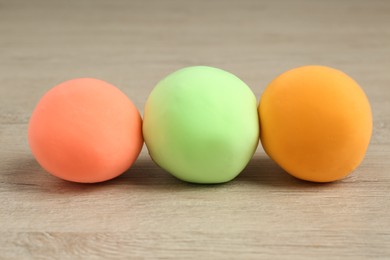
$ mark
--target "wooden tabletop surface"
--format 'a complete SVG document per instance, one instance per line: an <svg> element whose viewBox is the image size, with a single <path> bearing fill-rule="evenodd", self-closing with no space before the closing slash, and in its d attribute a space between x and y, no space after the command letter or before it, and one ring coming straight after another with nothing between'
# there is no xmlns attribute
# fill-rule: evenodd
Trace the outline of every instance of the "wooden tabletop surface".
<svg viewBox="0 0 390 260"><path fill-rule="evenodd" d="M138 0L98 1L0 0L0 259L133 259L156 258L203 259L390 259L390 0L274 1L222 1ZM260 145L250 165L234 180L224 185L194 185L178 181L156 166L149 158L145 147L135 165L120 177L105 183L90 185L75 184L60 180L44 172L33 158L27 143L27 124L32 111L42 95L58 83L75 77L93 77L105 80L117 86L130 97L142 113L146 98L157 82L169 73L186 66L205 65L219 67L235 74L245 81L259 98L268 82L287 69L308 64L321 64L341 69L358 81L368 95L373 109L374 131L365 160L355 172L344 180L329 184L316 184L300 181L288 175L266 156Z"/></svg>

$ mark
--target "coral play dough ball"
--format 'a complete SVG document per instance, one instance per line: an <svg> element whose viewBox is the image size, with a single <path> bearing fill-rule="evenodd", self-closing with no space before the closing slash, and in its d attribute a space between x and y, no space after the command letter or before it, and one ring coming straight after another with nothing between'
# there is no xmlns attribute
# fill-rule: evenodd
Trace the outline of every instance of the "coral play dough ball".
<svg viewBox="0 0 390 260"><path fill-rule="evenodd" d="M372 131L372 116L369 102L364 92L354 80L344 73L338 70L323 66L305 66L290 70L279 76L270 83L261 97L259 108L259 114L261 126L261 142L267 154L288 173L300 179L316 182L329 182L341 179L349 174L360 164L364 157L369 144Z"/></svg>
<svg viewBox="0 0 390 260"><path fill-rule="evenodd" d="M183 68L171 74L159 82L150 95L146 103L144 116L143 131L146 145L153 160L160 166L176 177L182 180L195 183L221 183L229 181L238 175L244 168L251 158L258 144L259 130L256 99L253 93L245 83L232 74L216 68L201 66Z"/></svg>
<svg viewBox="0 0 390 260"><path fill-rule="evenodd" d="M89 78L81 78L64 82L47 92L38 103L31 117L28 132L29 143L33 154L41 166L53 175L65 180L83 183L92 183L105 181L113 178L121 174L129 168L139 155L143 144L142 132L141 128L142 124L139 112L130 100L119 89L108 83L100 80Z"/></svg>

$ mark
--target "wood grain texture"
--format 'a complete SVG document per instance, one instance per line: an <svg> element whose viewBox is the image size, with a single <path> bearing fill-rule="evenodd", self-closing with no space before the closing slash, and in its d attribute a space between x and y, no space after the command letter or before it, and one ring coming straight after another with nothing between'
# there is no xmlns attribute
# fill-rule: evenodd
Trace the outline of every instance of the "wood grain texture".
<svg viewBox="0 0 390 260"><path fill-rule="evenodd" d="M124 1L48 1L12 1L0 0L0 259L140 259L157 258L204 259L390 259L390 86L390 1L337 0L321 1L302 0L296 1L217 0L209 1ZM181 67L200 64L214 66L231 71L248 83L258 98L270 80L287 69L306 64L322 64L338 68L348 73L362 85L372 104L374 120L374 132L366 158L361 166L350 177L332 184L314 184L293 179L266 157L260 147L249 165L237 179L224 185L193 185L178 181L151 163L145 148L136 164L122 176L106 183L91 185L74 184L59 180L45 173L34 160L27 145L27 125L31 112L41 96L54 85L71 78L88 76L103 79L116 85L130 97L141 111L148 95L156 83L167 74Z"/></svg>

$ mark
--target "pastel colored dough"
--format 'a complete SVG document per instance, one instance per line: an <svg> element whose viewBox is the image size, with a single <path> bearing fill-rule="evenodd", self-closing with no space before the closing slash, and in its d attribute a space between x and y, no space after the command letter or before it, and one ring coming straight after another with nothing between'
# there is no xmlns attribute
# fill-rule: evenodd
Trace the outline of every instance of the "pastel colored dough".
<svg viewBox="0 0 390 260"><path fill-rule="evenodd" d="M104 181L114 178L128 169L136 159L141 150L143 143L141 126L142 122L139 112L129 99L119 89L108 83L100 80L89 78L83 78L67 81L53 88L42 97L31 116L28 132L29 144L34 155L39 164L50 173L64 180L85 183L91 183Z"/></svg>
<svg viewBox="0 0 390 260"><path fill-rule="evenodd" d="M256 99L253 93L245 83L231 73L215 68L203 66L183 68L171 74L159 82L150 95L146 103L144 116L143 131L146 145L153 160L160 166L181 180L197 183L223 183L235 178L244 168L251 158L258 144L259 130Z"/></svg>
<svg viewBox="0 0 390 260"><path fill-rule="evenodd" d="M363 159L370 141L372 130L372 116L369 102L364 92L354 80L344 73L338 70L323 66L304 66L286 72L279 76L270 83L262 95L259 107L259 113L261 125L261 141L267 154L290 174L300 179L317 182L328 182L342 179L354 170L360 164Z"/></svg>

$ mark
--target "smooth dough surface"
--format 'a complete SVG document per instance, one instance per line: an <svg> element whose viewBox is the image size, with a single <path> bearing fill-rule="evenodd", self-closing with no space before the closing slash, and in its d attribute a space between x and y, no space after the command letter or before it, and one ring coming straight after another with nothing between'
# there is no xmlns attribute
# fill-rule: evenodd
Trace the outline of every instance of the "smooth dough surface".
<svg viewBox="0 0 390 260"><path fill-rule="evenodd" d="M153 160L160 166L181 180L197 183L220 183L229 181L238 175L244 168L251 158L258 144L259 130L256 99L253 93L245 83L231 73L215 68L203 66L183 68L171 74L159 82L148 98L145 108L143 130L146 145Z"/></svg>
<svg viewBox="0 0 390 260"><path fill-rule="evenodd" d="M372 132L372 116L369 102L364 92L354 80L344 73L338 70L323 66L305 66L290 70L280 75L270 83L262 95L259 107L259 113L261 125L261 141L266 153L290 174L300 179L317 182L328 182L342 179L354 170L362 161L366 152Z"/></svg>
<svg viewBox="0 0 390 260"><path fill-rule="evenodd" d="M136 159L141 150L143 142L142 133L142 122L139 112L130 100L119 89L108 83L100 80L89 78L83 78L67 81L53 88L42 97L31 116L28 133L29 143L32 151L39 164L50 173L65 180L84 183L91 183L109 180L121 174L129 168Z"/></svg>

